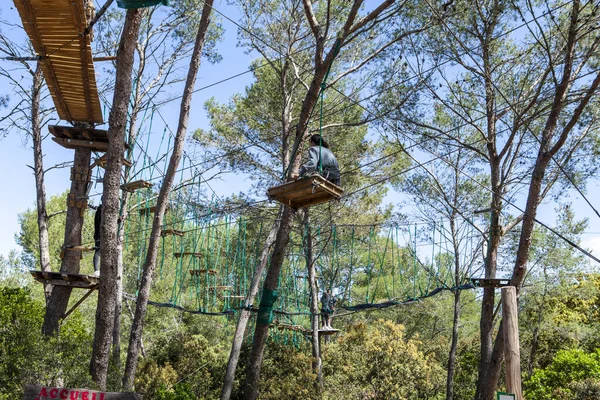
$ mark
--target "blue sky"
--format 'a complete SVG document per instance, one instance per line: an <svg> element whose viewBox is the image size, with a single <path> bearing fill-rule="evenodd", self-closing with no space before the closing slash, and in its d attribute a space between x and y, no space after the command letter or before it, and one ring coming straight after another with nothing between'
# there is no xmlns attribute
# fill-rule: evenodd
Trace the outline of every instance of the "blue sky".
<svg viewBox="0 0 600 400"><path fill-rule="evenodd" d="M17 215L27 209L35 208L35 188L32 170L26 166L32 164L31 143L25 144L21 135L12 134L0 141L0 183L4 195L0 198L0 254L6 255L11 249L19 249L13 238L19 229ZM201 87L239 73L246 70L255 54L245 54L244 49L237 47L237 27L223 18L222 23L225 30L224 41L218 45L218 50L223 57L222 61L215 65L204 63L199 72L196 87ZM242 76L195 94L192 105L192 111L189 126L191 130L200 127L208 128L208 124L203 107L204 100L214 96L221 102L226 102L233 94L241 92L251 81L251 73ZM587 231L583 238L583 245L594 250L595 255L600 255L600 220L583 201L579 196L571 193L578 219L588 217L590 221ZM223 180L211 182L211 186L219 196L226 196L232 193L242 191L249 186L243 176L227 175ZM70 185L68 169L52 170L46 177L46 188L48 197L65 191ZM48 139L44 142L45 167L72 160L74 152L64 149ZM175 101L162 108L161 112L173 131L176 128L179 102ZM554 205L549 201L540 207L539 218L549 225L554 226ZM2 19L18 23L19 17L14 7L0 6ZM235 21L238 17L236 10L222 1L214 7ZM150 154L156 154L157 141L163 130L160 121L154 127ZM589 199L596 199L600 197L600 187L597 180L588 185ZM399 193L390 193L385 201L396 202L404 198ZM23 34L16 29L10 33L13 38L23 38ZM0 88L7 87L0 77ZM177 88L173 88L172 93L178 93ZM11 63L5 60L0 63Z"/></svg>

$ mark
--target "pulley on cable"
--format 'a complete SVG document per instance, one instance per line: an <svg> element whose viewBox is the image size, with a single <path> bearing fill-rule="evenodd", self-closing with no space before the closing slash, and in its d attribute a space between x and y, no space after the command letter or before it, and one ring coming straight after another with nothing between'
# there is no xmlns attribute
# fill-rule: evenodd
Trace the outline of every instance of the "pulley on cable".
<svg viewBox="0 0 600 400"><path fill-rule="evenodd" d="M311 135L309 139L310 146L309 151L309 160L301 168L298 175L291 175L292 181L267 189L268 197L294 209L304 208L333 200L339 200L344 192L341 185L339 166L335 157L329 148L328 144L323 138L323 107L324 93L327 86L326 82L334 60L339 51L340 45L339 38L334 45L334 54L321 84L320 93L320 109L319 134ZM286 177L288 170L292 164L301 141L297 142L292 152L289 165L283 175L282 180ZM313 108L311 116L315 113Z"/></svg>

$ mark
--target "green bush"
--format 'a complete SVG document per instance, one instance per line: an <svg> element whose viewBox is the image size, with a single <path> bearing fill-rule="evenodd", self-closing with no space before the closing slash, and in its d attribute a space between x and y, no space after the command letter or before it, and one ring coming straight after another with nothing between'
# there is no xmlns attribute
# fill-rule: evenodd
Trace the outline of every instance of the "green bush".
<svg viewBox="0 0 600 400"><path fill-rule="evenodd" d="M151 399L188 399L188 394L190 399L210 399L219 397L228 355L221 346L212 344L202 335L195 335L188 333L178 333L170 337L161 337L153 344L148 357L139 364L136 376L136 391Z"/></svg>
<svg viewBox="0 0 600 400"><path fill-rule="evenodd" d="M93 386L88 373L92 339L77 313L73 313L62 326L59 337L45 337L41 333L44 311L44 304L33 299L28 289L0 287L0 399L17 399L22 397L23 387L27 384L59 385L67 387Z"/></svg>
<svg viewBox="0 0 600 400"><path fill-rule="evenodd" d="M433 399L442 398L444 392L445 374L443 369L420 351L421 343L417 340L408 340L404 338L404 326L388 321L380 320L373 324L358 323L351 328L348 333L339 339L337 343L327 346L324 353L324 371L326 387L326 398L333 399Z"/></svg>
<svg viewBox="0 0 600 400"><path fill-rule="evenodd" d="M579 349L560 350L545 369L536 369L529 380L525 382L525 398L533 400L550 400L557 399L570 400L597 399L600 392L600 348L591 354Z"/></svg>

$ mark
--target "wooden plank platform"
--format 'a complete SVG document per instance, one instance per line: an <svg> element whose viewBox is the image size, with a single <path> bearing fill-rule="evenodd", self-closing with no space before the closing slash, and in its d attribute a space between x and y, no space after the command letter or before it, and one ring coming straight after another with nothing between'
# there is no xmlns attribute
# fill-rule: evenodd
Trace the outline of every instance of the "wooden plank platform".
<svg viewBox="0 0 600 400"><path fill-rule="evenodd" d="M200 269L196 270L192 269L193 270L189 270L190 274L196 276L207 274L213 276L217 275L217 271L212 269Z"/></svg>
<svg viewBox="0 0 600 400"><path fill-rule="evenodd" d="M282 185L269 188L267 192L269 199L275 200L288 206L294 209L304 208L333 200L339 200L344 192L340 187L328 181L320 175L316 174L308 177L299 179Z"/></svg>
<svg viewBox="0 0 600 400"><path fill-rule="evenodd" d="M508 286L510 286L510 279L500 279L494 278L496 279L478 278L470 278L470 280L474 286L479 287L487 287L498 288Z"/></svg>
<svg viewBox="0 0 600 400"><path fill-rule="evenodd" d="M180 258L185 256L189 256L201 258L203 256L202 253L198 252L177 252L172 254L176 258Z"/></svg>
<svg viewBox="0 0 600 400"><path fill-rule="evenodd" d="M103 168L105 168L107 160L107 158L106 154L102 155L102 156L95 160L94 164L99 166ZM131 167L133 164L129 161L127 159L123 158L122 161L123 165L127 167Z"/></svg>
<svg viewBox="0 0 600 400"><path fill-rule="evenodd" d="M319 329L318 334L327 336L339 333L341 331L338 329L333 329L329 330ZM308 331L311 333L312 335L312 331Z"/></svg>
<svg viewBox="0 0 600 400"><path fill-rule="evenodd" d="M170 235L176 236L180 236L181 237L185 235L185 232L180 230L171 229L161 230L161 236L164 237Z"/></svg>
<svg viewBox="0 0 600 400"><path fill-rule="evenodd" d="M219 291L229 291L233 290L233 287L231 286L217 286L215 287L210 287L208 288L210 292Z"/></svg>
<svg viewBox="0 0 600 400"><path fill-rule="evenodd" d="M151 188L154 184L150 182L142 180L137 180L121 185L121 189L128 192L133 193L135 190L147 188Z"/></svg>
<svg viewBox="0 0 600 400"><path fill-rule="evenodd" d="M156 206L153 206L149 207L140 208L138 213L142 216L145 216L156 212ZM166 213L169 211L169 207L168 206L165 210L165 214Z"/></svg>
<svg viewBox="0 0 600 400"><path fill-rule="evenodd" d="M71 122L80 121L95 124L99 124L103 122L92 57L89 35L82 35L87 25L83 1L61 0L15 0L15 5L23 22L23 26L42 65L43 74L60 118Z"/></svg>
<svg viewBox="0 0 600 400"><path fill-rule="evenodd" d="M65 274L58 272L50 272L31 270L30 272L36 281L46 284L61 286L67 286L77 288L82 288L89 289L96 288L99 284L101 278L92 275L74 274Z"/></svg>
<svg viewBox="0 0 600 400"><path fill-rule="evenodd" d="M66 247L65 245L65 250L70 251L81 251L85 252L90 251L94 251L95 249L95 247L83 246L82 245L74 246L67 245Z"/></svg>
<svg viewBox="0 0 600 400"><path fill-rule="evenodd" d="M64 147L70 149L74 149L78 147L88 147L93 151L102 152L106 152L108 148L108 140L107 131L103 130L83 128L53 125L48 127L50 133L54 136L52 140Z"/></svg>

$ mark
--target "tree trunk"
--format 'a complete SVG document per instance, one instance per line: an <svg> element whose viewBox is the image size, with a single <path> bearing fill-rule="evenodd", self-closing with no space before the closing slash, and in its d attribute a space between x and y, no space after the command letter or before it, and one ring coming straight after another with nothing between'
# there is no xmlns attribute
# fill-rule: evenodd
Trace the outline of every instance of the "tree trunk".
<svg viewBox="0 0 600 400"><path fill-rule="evenodd" d="M263 297L260 304L266 301L265 293L277 291L280 271L283 263L286 248L289 242L289 236L292 226L294 210L286 206L283 211L274 249L269 268L263 287ZM258 387L260 376L260 372L266 340L268 336L269 324L260 323L257 319L254 336L253 345L250 355L248 371L244 385L244 400L254 400L258 398ZM327 68L328 63L332 62L334 50L331 50L327 57L327 61L317 66L313 79L303 102L295 133L294 148L298 148L308 131L307 127L310 119L311 111L316 103ZM290 158L287 179L298 173L300 166L300 158L297 153Z"/></svg>
<svg viewBox="0 0 600 400"><path fill-rule="evenodd" d="M313 249L312 234L309 223L309 210L306 209L304 219L304 224L306 228L305 248L306 254L306 260L310 286L310 305L311 317L312 343L312 350L313 360L312 364L313 370L317 377L316 386L317 392L321 394L323 387L322 364L319 335L318 290L314 260Z"/></svg>
<svg viewBox="0 0 600 400"><path fill-rule="evenodd" d="M535 359L537 355L538 344L540 327L543 320L543 316L545 308L546 303L546 299L548 292L548 281L547 268L544 264L543 270L544 274L544 288L538 311L537 319L536 324L533 330L532 335L532 340L530 353L529 357L527 370L528 378L530 378L533 373L535 363Z"/></svg>
<svg viewBox="0 0 600 400"><path fill-rule="evenodd" d="M483 65L485 80L487 135L487 147L490 169L490 182L492 190L491 211L488 246L485 262L485 278L492 279L496 277L497 259L501 236L500 216L502 209L502 186L500 170L501 159L497 153L496 142L496 89L492 80L492 57L489 38L482 38ZM480 356L476 400L488 400L480 396L480 391L486 384L486 376L493 349L493 338L495 295L494 288L484 288L481 308L480 329Z"/></svg>
<svg viewBox="0 0 600 400"><path fill-rule="evenodd" d="M243 340L244 335L251 313L250 309L258 292L260 280L269 258L269 251L275 240L279 225L279 218L277 218L272 227L261 252L260 260L255 270L250 290L244 302L244 307L241 312L237 325L227 366L226 373L221 395L221 400L229 400L233 389L233 384ZM279 215L281 214L282 205Z"/></svg>
<svg viewBox="0 0 600 400"><path fill-rule="evenodd" d="M38 62L33 78L32 93L31 120L32 138L34 154L34 173L36 185L37 216L39 240L39 247L40 267L42 271L51 271L48 233L48 218L46 206L46 197L44 177L42 142L40 114L40 97L42 85L42 69ZM52 285L44 284L44 290L46 299L48 299L52 291Z"/></svg>
<svg viewBox="0 0 600 400"><path fill-rule="evenodd" d="M119 234L117 249L118 256L117 257L117 263L115 297L115 306L113 327L111 337L112 335L112 341L111 364L118 372L121 368L121 362L120 358L121 354L121 339L120 335L121 329L122 300L123 290L123 269L122 238Z"/></svg>
<svg viewBox="0 0 600 400"><path fill-rule="evenodd" d="M117 370L119 376L121 372L121 321L123 297L123 245L125 234L125 225L127 217L127 210L130 197L128 192L123 192L120 204L120 219L117 250L118 252L117 285L116 289L117 293L117 300L115 308L115 314L114 325L112 334L113 348L111 356L111 363ZM137 126L136 126L139 110L135 105L139 103L137 99L130 114L128 130L129 132L127 143L134 143L137 136ZM124 182L128 182L130 177L131 167L125 166L124 178ZM140 85L136 85L136 99L140 98L138 93ZM128 161L131 161L131 157L132 151L128 151ZM120 382L116 385L120 387L122 382ZM137 76L141 76L140 72Z"/></svg>
<svg viewBox="0 0 600 400"><path fill-rule="evenodd" d="M117 299L118 273L118 256L119 200L120 184L125 133L129 100L132 89L132 69L134 61L134 49L141 22L143 11L139 9L129 9L126 14L125 22L120 41L117 57L115 88L112 107L109 118L107 162L104 178L103 205L103 212L101 230L101 276L99 289L93 352L91 361L90 370L93 380L98 383L103 391L106 387L106 382Z"/></svg>
<svg viewBox="0 0 600 400"><path fill-rule="evenodd" d="M83 222L84 220L81 206L83 201L87 209L86 191L88 182L87 180L90 164L90 160L91 152L89 148L79 147L75 150L72 180L71 185L68 202L63 246L69 246L81 245ZM48 299L44 321L42 328L43 333L47 335L53 335L58 333L59 325L64 315L67 308L72 288L67 286L55 286L51 294ZM67 251L63 248L63 257L60 272L67 274L78 274L80 269L81 251ZM78 178L83 176L87 177L85 180Z"/></svg>
<svg viewBox="0 0 600 400"><path fill-rule="evenodd" d="M511 279L511 285L515 287L518 293L526 274L533 231L536 221L537 208L541 200L542 188L547 167L553 156L563 147L570 132L579 120L585 108L600 86L600 74L597 74L560 133L554 144L552 144L560 118L562 112L566 103L570 83L572 79L574 50L578 40L578 28L580 9L580 0L573 0L568 35L564 52L565 59L560 83L556 86L552 108L541 135L540 146L530 181L515 263ZM490 364L487 373L486 386L483 391L485 395L492 395L499 379L504 346L502 329L496 338Z"/></svg>
<svg viewBox="0 0 600 400"><path fill-rule="evenodd" d="M289 236L292 226L294 211L288 207L284 207L281 219L280 226L278 230L274 248L266 278L263 287L263 293L261 301L261 306L267 301L265 293L277 290L279 274L283 263L287 246L289 242ZM244 399L251 400L256 400L258 397L258 386L265 344L268 336L269 323L260 323L259 318L257 319L252 349L250 355L246 379L243 390L244 394Z"/></svg>
<svg viewBox="0 0 600 400"><path fill-rule="evenodd" d="M169 161L169 165L159 193L147 254L136 304L136 311L130 334L129 346L123 381L124 390L129 390L133 388L140 343L142 335L143 324L147 308L152 280L156 264L164 214L168 203L168 196L171 190L177 169L183 154L190 110L190 105L197 74L200 65L205 37L210 23L210 15L212 11L212 0L205 0L199 27L181 102L179 121L174 143L174 149Z"/></svg>
<svg viewBox="0 0 600 400"><path fill-rule="evenodd" d="M453 400L453 389L455 369L456 359L456 354L458 341L459 331L460 314L461 310L460 305L460 290L456 290L454 293L454 308L453 325L451 342L451 346L449 354L448 365L447 377L446 392L446 400Z"/></svg>

